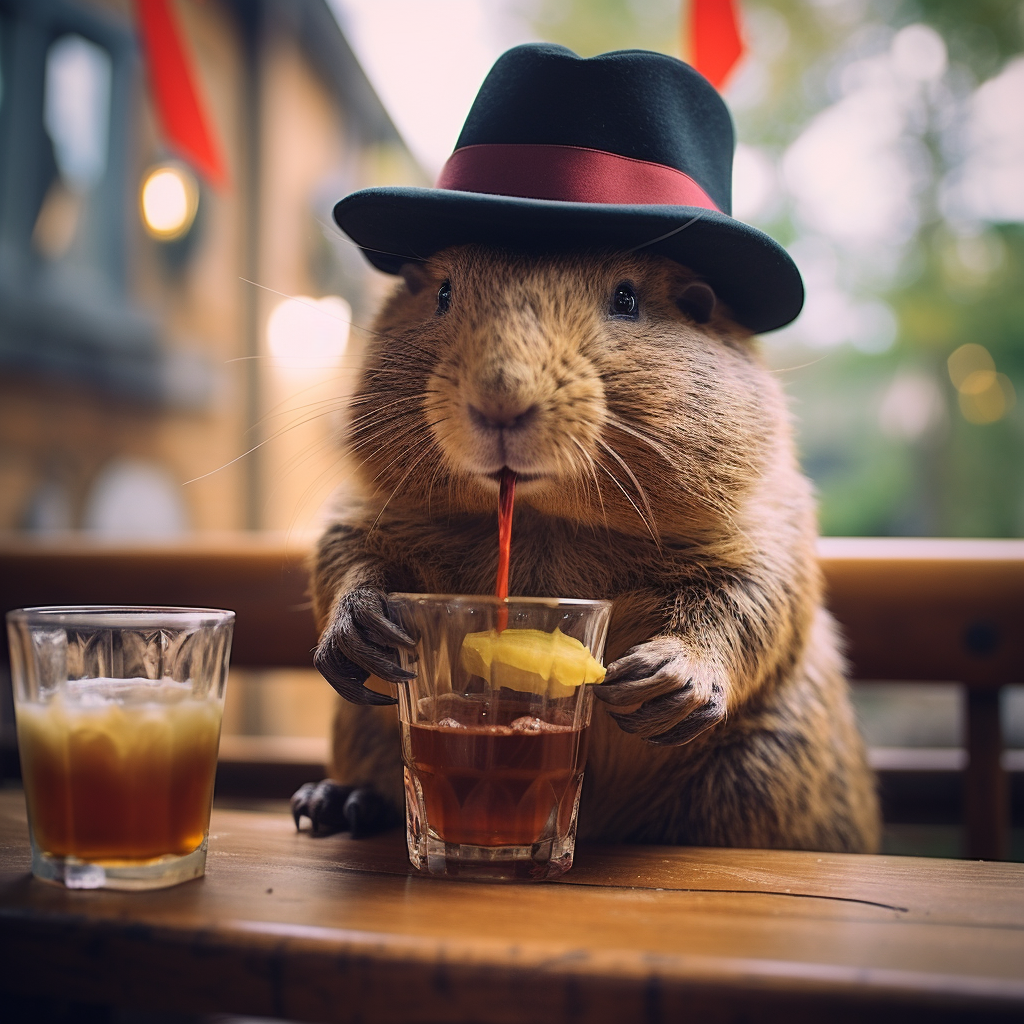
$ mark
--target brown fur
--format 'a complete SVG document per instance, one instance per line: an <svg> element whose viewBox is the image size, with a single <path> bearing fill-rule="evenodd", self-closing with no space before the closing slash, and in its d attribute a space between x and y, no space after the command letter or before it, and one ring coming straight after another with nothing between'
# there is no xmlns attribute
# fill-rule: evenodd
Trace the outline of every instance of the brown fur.
<svg viewBox="0 0 1024 1024"><path fill-rule="evenodd" d="M610 681L599 688L580 818L580 835L608 840L870 851L878 846L878 801L851 710L834 625L822 605L813 496L796 463L784 398L749 337L719 304L705 325L683 312L691 272L665 259L644 255L519 258L480 247L458 247L431 257L411 286L399 286L376 320L347 429L347 444L361 468L318 547L314 584L316 612L328 644L339 597L359 587L420 592L489 593L495 579L497 483L490 476L506 462L519 472L510 593L613 599L614 609L606 655ZM395 709L340 704L335 725L332 776L345 783L371 783L400 807L403 797ZM608 316L612 291L624 279L635 286L642 310L636 322ZM474 421L471 405L500 420L530 410L519 429L505 431L505 450ZM438 288L451 281L451 308L437 313Z"/></svg>

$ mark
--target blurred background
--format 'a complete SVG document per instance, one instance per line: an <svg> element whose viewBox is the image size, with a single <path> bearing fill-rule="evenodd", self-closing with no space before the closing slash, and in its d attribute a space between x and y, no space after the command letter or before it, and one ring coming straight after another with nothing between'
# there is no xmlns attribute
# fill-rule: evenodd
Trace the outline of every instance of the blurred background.
<svg viewBox="0 0 1024 1024"><path fill-rule="evenodd" d="M315 531L326 500L345 475L334 432L371 313L389 284L330 223L331 205L351 190L374 184L430 184L451 150L480 81L500 51L530 39L563 43L584 56L633 46L692 56L686 0L0 0L0 529L30 535L159 540L223 530L281 531L300 545ZM743 0L738 5L742 54L721 88L738 125L733 212L787 244L807 283L807 306L795 325L764 338L765 356L791 395L804 466L819 490L822 532L837 535L1024 537L1024 3L1006 0ZM229 691L228 732L306 736L323 746L331 692L315 674L248 674ZM960 747L963 717L953 688L871 688L857 698L873 746ZM1009 694L1009 744L1024 747L1024 701Z"/></svg>
<svg viewBox="0 0 1024 1024"><path fill-rule="evenodd" d="M333 416L374 304L387 283L330 224L331 204L349 191L375 183L430 183L449 154L481 78L502 49L533 38L564 43L583 55L636 46L689 56L685 0L168 0L0 0L0 528L38 533L77 530L125 539L224 529L308 530L343 473L332 438ZM1024 5L1012 0L742 0L738 7L744 51L722 89L738 124L734 212L787 243L807 281L807 308L794 326L765 337L764 350L792 396L805 468L817 484L826 535L1024 536L1024 274ZM169 13L207 147L174 122L182 81L161 79L167 39L147 43L145 11L161 5Z"/></svg>

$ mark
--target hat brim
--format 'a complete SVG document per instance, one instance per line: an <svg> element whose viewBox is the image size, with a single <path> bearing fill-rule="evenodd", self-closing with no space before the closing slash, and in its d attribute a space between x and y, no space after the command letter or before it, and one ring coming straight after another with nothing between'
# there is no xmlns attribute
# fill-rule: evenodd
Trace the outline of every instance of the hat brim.
<svg viewBox="0 0 1024 1024"><path fill-rule="evenodd" d="M380 187L357 191L336 203L333 213L336 224L358 244L371 264L386 273L397 274L404 263L424 260L448 246L470 243L490 244L529 253L589 250L644 251L662 255L691 268L709 283L737 321L757 334L777 329L793 321L801 310L805 293L799 271L784 248L764 232L719 212L698 207L589 204L415 187Z"/></svg>

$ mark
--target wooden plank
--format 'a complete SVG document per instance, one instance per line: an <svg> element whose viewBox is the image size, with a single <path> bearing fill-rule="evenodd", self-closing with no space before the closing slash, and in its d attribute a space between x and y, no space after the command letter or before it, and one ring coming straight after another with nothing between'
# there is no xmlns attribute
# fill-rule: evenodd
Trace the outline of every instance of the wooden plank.
<svg viewBox="0 0 1024 1024"><path fill-rule="evenodd" d="M876 771L907 772L957 772L965 770L968 763L968 752L965 748L877 747L868 750L869 765ZM1004 750L1000 759L1003 770L1008 773L1024 773L1024 749Z"/></svg>
<svg viewBox="0 0 1024 1024"><path fill-rule="evenodd" d="M827 538L819 546L831 606L847 635L855 679L955 681L980 689L1024 680L1024 573L1024 541L985 541ZM232 607L239 613L233 661L237 666L309 666L316 639L308 608L305 567L310 539L246 534L200 536L172 544L112 546L79 539L42 542L11 535L0 539L0 610L32 604L89 603L155 603Z"/></svg>
<svg viewBox="0 0 1024 1024"><path fill-rule="evenodd" d="M286 800L304 783L325 777L330 756L329 741L324 737L259 736L221 735L215 794L217 798L243 797Z"/></svg>
<svg viewBox="0 0 1024 1024"><path fill-rule="evenodd" d="M327 737L222 734L219 749L219 760L220 764L233 763L297 764L323 767L330 758L330 745Z"/></svg>
<svg viewBox="0 0 1024 1024"><path fill-rule="evenodd" d="M156 544L113 545L78 537L49 541L10 536L0 539L0 611L35 605L86 604L172 605L231 608L237 615L231 663L238 667L311 667L316 638L307 591L308 538L290 539L276 535L232 533L195 536L182 541ZM6 658L6 635L0 641L0 655Z"/></svg>
<svg viewBox="0 0 1024 1024"><path fill-rule="evenodd" d="M507 885L451 882L412 875L399 832L357 842L344 835L318 839L295 831L286 816L215 811L207 878L174 889L140 894L68 891L26 878L29 860L21 794L0 793L0 960L5 990L29 995L49 993L58 976L63 997L89 1001L329 1021L592 1022L639 1020L855 1021L869 1013L881 1020L1010 1020L1024 1012L1024 865L769 851L620 847L582 849L572 873L557 883Z"/></svg>
<svg viewBox="0 0 1024 1024"><path fill-rule="evenodd" d="M1000 691L969 691L965 693L968 749L968 760L964 783L964 819L966 827L968 856L989 859L999 859L1006 856L1009 842L1010 802L1008 778L1002 763L1003 739L1000 718Z"/></svg>
<svg viewBox="0 0 1024 1024"><path fill-rule="evenodd" d="M1024 540L845 539L827 538L819 541L819 552L826 580L828 603L848 640L854 678L869 680L960 682L972 688L990 688L1024 681L1024 555Z"/></svg>

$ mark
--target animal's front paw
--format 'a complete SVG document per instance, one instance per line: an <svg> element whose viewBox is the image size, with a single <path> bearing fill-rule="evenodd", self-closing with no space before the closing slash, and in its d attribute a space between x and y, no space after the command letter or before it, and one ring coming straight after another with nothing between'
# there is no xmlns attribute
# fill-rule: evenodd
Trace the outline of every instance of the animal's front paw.
<svg viewBox="0 0 1024 1024"><path fill-rule="evenodd" d="M397 664L395 653L397 648L414 648L415 640L390 618L386 596L374 588L358 588L343 595L338 601L314 655L314 665L329 683L346 699L359 704L384 705L397 703L395 698L366 689L364 683L371 674L390 682L397 683L414 678L414 674L403 669Z"/></svg>
<svg viewBox="0 0 1024 1024"><path fill-rule="evenodd" d="M594 688L594 695L612 707L624 709L620 712L609 712L624 731L636 734L656 745L679 745L688 742L723 720L726 712L724 679L708 666L694 659L682 642L675 637L660 637L635 647L609 667L604 682Z"/></svg>
<svg viewBox="0 0 1024 1024"><path fill-rule="evenodd" d="M361 838L378 833L397 823L398 815L392 804L370 787L355 787L338 784L328 778L318 783L306 783L291 797L291 808L297 829L303 816L310 818L312 834L329 834L340 831L350 831L353 838Z"/></svg>

